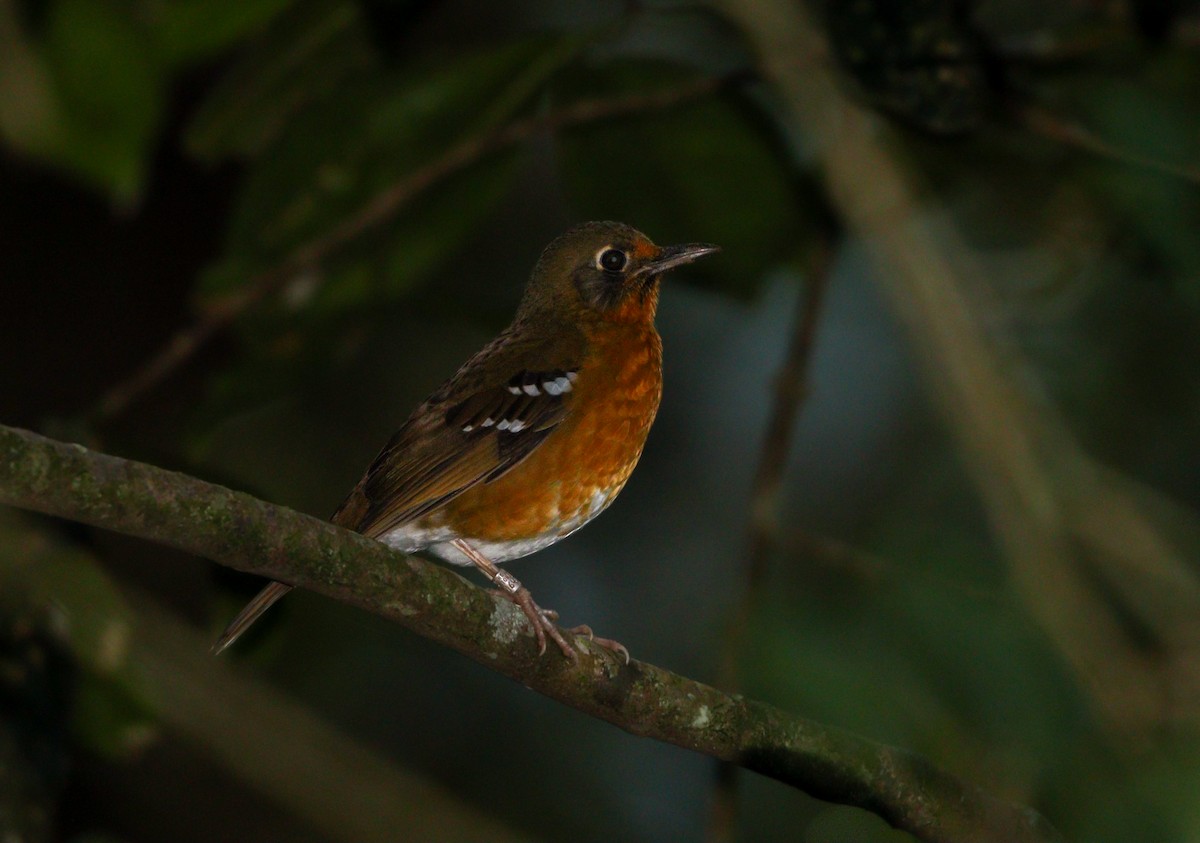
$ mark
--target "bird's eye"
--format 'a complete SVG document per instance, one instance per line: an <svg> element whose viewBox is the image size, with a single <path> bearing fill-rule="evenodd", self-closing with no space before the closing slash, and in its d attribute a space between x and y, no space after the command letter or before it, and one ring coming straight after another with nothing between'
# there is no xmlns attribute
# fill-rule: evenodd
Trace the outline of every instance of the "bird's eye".
<svg viewBox="0 0 1200 843"><path fill-rule="evenodd" d="M628 261L628 257L624 251L611 247L606 247L597 254L596 262L598 267L603 270L609 272L619 272L624 269Z"/></svg>

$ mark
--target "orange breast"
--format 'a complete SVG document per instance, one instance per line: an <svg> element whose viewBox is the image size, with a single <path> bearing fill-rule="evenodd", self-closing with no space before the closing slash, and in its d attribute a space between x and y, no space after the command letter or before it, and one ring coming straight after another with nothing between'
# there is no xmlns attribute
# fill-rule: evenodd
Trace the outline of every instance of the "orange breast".
<svg viewBox="0 0 1200 843"><path fill-rule="evenodd" d="M661 399L661 342L651 323L604 331L592 338L590 351L574 384L571 413L528 458L498 480L472 488L449 503L432 518L454 529L461 537L495 541L519 541L549 534L566 535L600 513L623 487L640 456Z"/></svg>

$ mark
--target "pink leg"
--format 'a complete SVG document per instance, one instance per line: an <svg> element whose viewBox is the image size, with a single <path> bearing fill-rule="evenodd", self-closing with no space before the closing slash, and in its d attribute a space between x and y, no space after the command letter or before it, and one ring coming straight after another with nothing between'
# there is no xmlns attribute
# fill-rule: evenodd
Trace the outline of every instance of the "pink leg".
<svg viewBox="0 0 1200 843"><path fill-rule="evenodd" d="M459 550L497 587L501 594L521 608L531 623L539 646L539 655L545 652L547 635L555 642L566 657L574 661L578 659L578 655L574 648L568 643L554 622L559 616L552 610L543 610L534 601L531 594L511 573L500 569L465 540L455 539L452 543Z"/></svg>

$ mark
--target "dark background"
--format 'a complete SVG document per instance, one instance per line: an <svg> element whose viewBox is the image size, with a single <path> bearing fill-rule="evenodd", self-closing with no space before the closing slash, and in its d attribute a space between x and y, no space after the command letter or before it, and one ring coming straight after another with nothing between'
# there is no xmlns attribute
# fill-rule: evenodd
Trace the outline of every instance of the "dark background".
<svg viewBox="0 0 1200 843"><path fill-rule="evenodd" d="M742 689L786 709L910 749L1001 796L1039 808L1070 840L1171 842L1200 836L1197 559L1200 494L1200 10L1188 3L859 3L831 6L822 23L846 94L877 112L888 142L921 182L927 222L958 232L984 272L971 296L985 331L1047 431L1041 461L1062 496L1097 480L1065 468L1055 443L1071 442L1120 494L1098 531L1143 538L1119 554L1074 532L1064 552L1095 598L1069 638L1045 619L1070 612L1053 584L1020 583L935 403L940 375L912 357L910 338L883 296L869 250L841 224L804 137L789 131L738 30L710 8L685 4L385 2L266 0L165 4L142 0L0 2L0 421L194 474L326 517L409 410L508 320L542 245L578 220L622 218L660 242L715 241L724 252L667 279L658 321L666 349L666 397L640 466L618 503L586 531L515 566L540 602L625 643L635 656L704 681L729 681L719 671L729 618L745 591L752 489L780 370L808 284L824 289L806 392L790 445L762 580L737 658ZM373 616L301 592L288 598L227 657L376 752L524 837L567 841L702 839L710 825L714 762L631 736L547 700ZM29 769L38 840L327 840L339 837L212 748L221 722L170 710L149 683L97 669L51 619L2 600L5 720ZM105 573L94 585L165 606L195 629L185 648L202 649L260 583L161 547L4 513L10 563L33 534L53 539ZM908 840L868 813L826 804L747 773L737 823L742 840ZM437 163L452 145L537 115L553 124L434 180L427 191L298 270L288 260L356 216L371 197ZM178 332L206 319L282 265L284 284L238 315L163 379L114 412L101 402ZM609 120L560 121L581 100L629 105ZM647 92L673 92L655 106L635 104ZM1101 654L1094 671L1071 656Z"/></svg>

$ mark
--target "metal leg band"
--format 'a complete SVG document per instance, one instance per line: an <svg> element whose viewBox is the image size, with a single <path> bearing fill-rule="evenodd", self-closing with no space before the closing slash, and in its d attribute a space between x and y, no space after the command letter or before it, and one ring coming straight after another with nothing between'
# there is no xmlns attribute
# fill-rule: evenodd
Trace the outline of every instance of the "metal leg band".
<svg viewBox="0 0 1200 843"><path fill-rule="evenodd" d="M493 579L493 583L511 594L515 594L521 590L522 584L511 574L504 570L497 570Z"/></svg>

